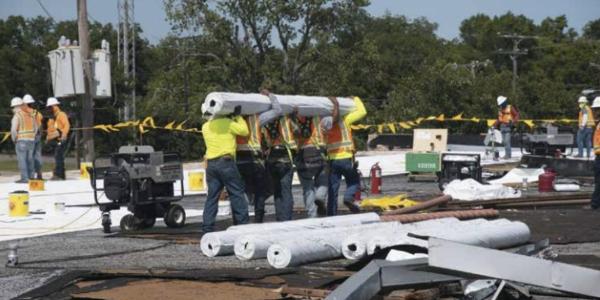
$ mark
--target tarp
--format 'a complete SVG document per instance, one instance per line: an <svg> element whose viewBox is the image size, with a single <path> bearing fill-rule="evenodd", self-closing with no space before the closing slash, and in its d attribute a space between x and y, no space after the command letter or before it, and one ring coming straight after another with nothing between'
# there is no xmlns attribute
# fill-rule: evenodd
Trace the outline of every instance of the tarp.
<svg viewBox="0 0 600 300"><path fill-rule="evenodd" d="M501 178L494 180L490 180L489 183L494 184L522 184L525 177L528 183L538 182L539 178L539 174L540 175L544 173L544 168L515 168L511 170L505 175Z"/></svg>
<svg viewBox="0 0 600 300"><path fill-rule="evenodd" d="M241 114L246 115L260 113L271 109L271 103L268 97L264 95L255 93L244 94L238 93L212 92L207 95L203 104L202 109L203 114L209 113L212 115L226 115L232 113L235 107L240 105L242 109ZM289 95L276 95L284 113L291 113L295 107L298 107L298 113L303 116L312 116L319 115L321 116L330 115L333 107L332 103L327 97L315 96ZM353 111L355 107L354 102L351 98L343 97L337 98L339 104L340 114L343 115Z"/></svg>
<svg viewBox="0 0 600 300"><path fill-rule="evenodd" d="M484 185L473 179L460 180L456 179L449 183L444 190L444 194L452 196L453 199L467 201L496 199L515 198L521 197L521 192L510 187L499 184Z"/></svg>

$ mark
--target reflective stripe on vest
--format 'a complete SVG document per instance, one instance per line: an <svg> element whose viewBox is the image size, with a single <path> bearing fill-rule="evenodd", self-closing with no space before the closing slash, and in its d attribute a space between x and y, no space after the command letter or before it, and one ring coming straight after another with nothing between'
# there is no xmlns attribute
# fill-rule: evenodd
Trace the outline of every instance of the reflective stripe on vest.
<svg viewBox="0 0 600 300"><path fill-rule="evenodd" d="M311 137L313 144L315 144L318 146L323 146L325 145L324 138L320 123L321 123L321 117L319 116L314 116L312 122L313 120L313 133Z"/></svg>
<svg viewBox="0 0 600 300"><path fill-rule="evenodd" d="M586 110L588 118L586 123L585 126L592 127L596 126L595 125L595 121L594 118L593 113L590 107L586 105L584 108ZM583 117L583 113L580 110L579 114L578 123L581 127L581 122Z"/></svg>
<svg viewBox="0 0 600 300"><path fill-rule="evenodd" d="M279 121L279 127L280 137L276 139L273 143L275 145L279 145L283 144L289 149L296 149L297 147L292 128L291 119L287 116L282 116Z"/></svg>
<svg viewBox="0 0 600 300"><path fill-rule="evenodd" d="M511 105L507 105L505 108L500 110L499 113L499 120L501 123L508 124L511 120L512 122L512 110Z"/></svg>
<svg viewBox="0 0 600 300"><path fill-rule="evenodd" d="M236 139L237 147L237 151L250 151L259 152L261 148L261 132L260 121L257 114L247 116L246 121L249 131L249 137L237 136Z"/></svg>
<svg viewBox="0 0 600 300"><path fill-rule="evenodd" d="M338 153L346 151L354 151L354 146L352 138L352 134L350 130L344 124L343 120L341 120L336 124L334 124L333 128L329 131L327 139L328 141L327 146L327 150L328 154Z"/></svg>
<svg viewBox="0 0 600 300"><path fill-rule="evenodd" d="M33 116L29 113L22 111L17 112L17 116L19 123L17 135L17 139L34 139L36 131L35 126L35 121Z"/></svg>

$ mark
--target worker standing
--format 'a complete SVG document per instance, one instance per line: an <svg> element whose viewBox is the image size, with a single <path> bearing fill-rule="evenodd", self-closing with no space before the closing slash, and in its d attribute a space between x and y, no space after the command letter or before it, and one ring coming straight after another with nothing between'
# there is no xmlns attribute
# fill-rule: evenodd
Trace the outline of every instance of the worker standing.
<svg viewBox="0 0 600 300"><path fill-rule="evenodd" d="M204 207L202 230L205 233L214 231L214 225L218 210L218 202L219 198L224 186L229 194L232 211L233 222L235 225L240 224L247 224L249 220L248 211L248 204L244 195L244 184L235 161L236 157L236 136L248 136L249 132L247 123L240 115L241 107L237 106L234 112L231 116L223 117L216 117L204 123L202 127L202 132L206 148L205 158L207 162L206 173L206 177L208 188L207 198Z"/></svg>
<svg viewBox="0 0 600 300"><path fill-rule="evenodd" d="M34 144L34 152L33 156L34 160L34 171L37 179L42 179L42 153L41 155L42 147L42 125L43 117L41 113L36 109L32 106L35 102L34 98L29 94L23 96L23 101L26 106L27 112L31 114L35 120L36 132Z"/></svg>
<svg viewBox="0 0 600 300"><path fill-rule="evenodd" d="M294 128L298 143L298 151L294 158L294 162L303 191L303 198L306 212L308 217L311 218L326 214L325 204L327 196L327 186L326 157L326 153L323 133L320 125L321 121L321 117L319 115L310 117L300 116L296 107L293 116Z"/></svg>
<svg viewBox="0 0 600 300"><path fill-rule="evenodd" d="M517 109L512 105L508 104L508 99L504 96L497 96L497 102L499 109L498 114L498 118L495 123L493 127L499 127L502 134L503 143L505 148L505 152L504 159L509 159L512 157L511 134L513 126L518 122L519 118L519 113Z"/></svg>
<svg viewBox="0 0 600 300"><path fill-rule="evenodd" d="M272 121L281 115L281 107L275 97L270 97L272 108L269 110L259 114L255 114L244 117L248 127L249 134L247 137L238 135L236 139L237 145L237 149L236 160L239 171L244 181L246 195L250 203L254 205L254 221L262 224L265 212L265 202L269 195L269 187L263 148L262 130L262 126ZM269 92L265 90L261 92L268 96Z"/></svg>
<svg viewBox="0 0 600 300"><path fill-rule="evenodd" d="M595 121L592 111L585 96L581 96L578 100L579 108L580 108L578 120L577 143L578 149L578 153L575 157L583 157L583 149L585 146L586 152L586 157L589 158L590 156L592 145L592 136L594 131Z"/></svg>
<svg viewBox="0 0 600 300"><path fill-rule="evenodd" d="M297 144L294 136L292 120L289 115L284 115L265 124L265 139L268 147L267 162L267 169L271 178L277 221L287 221L292 219L294 201L292 192L293 166L293 161L297 148ZM274 105L279 105L276 96L267 90L263 90L262 93L268 95Z"/></svg>
<svg viewBox="0 0 600 300"><path fill-rule="evenodd" d="M595 210L600 209L600 123L595 127L595 131L593 137L593 144L595 157L594 166L594 190L592 195L591 204L591 208ZM597 115L600 110L600 95L594 99L592 104L592 108Z"/></svg>
<svg viewBox="0 0 600 300"><path fill-rule="evenodd" d="M360 183L360 176L357 170L358 166L354 159L355 148L352 136L351 125L358 121L366 116L367 112L363 103L358 97L353 97L355 109L343 117L339 115L339 104L336 98L330 98L334 107L332 116L323 118L321 125L326 132L327 146L327 152L329 163L329 183L327 207L327 215L337 215L338 192L341 184L342 175L345 179L346 183L346 189L343 199L343 203L353 212L358 212L359 208L354 202L354 194L359 189Z"/></svg>
<svg viewBox="0 0 600 300"><path fill-rule="evenodd" d="M46 106L52 111L53 118L48 121L48 125L47 142L53 144L54 150L55 166L51 180L66 180L66 175L64 163L67 145L67 140L70 129L70 123L67 114L60 109L60 102L54 97L48 98Z"/></svg>
<svg viewBox="0 0 600 300"><path fill-rule="evenodd" d="M34 143L36 133L35 122L34 118L26 110L26 106L23 102L22 98L18 97L14 97L11 101L11 107L13 110L14 115L11 121L11 136L12 140L15 145L15 150L17 157L18 165L20 172L20 179L15 182L17 183L27 183L32 178L34 171L34 163L33 159Z"/></svg>

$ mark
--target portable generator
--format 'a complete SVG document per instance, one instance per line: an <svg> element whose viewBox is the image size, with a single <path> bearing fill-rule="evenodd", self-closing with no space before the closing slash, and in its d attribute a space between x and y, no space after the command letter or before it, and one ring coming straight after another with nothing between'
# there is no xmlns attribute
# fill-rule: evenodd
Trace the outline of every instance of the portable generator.
<svg viewBox="0 0 600 300"><path fill-rule="evenodd" d="M439 188L443 191L448 183L455 179L463 180L464 179L471 178L480 182L482 181L482 175L481 158L479 154L448 153L443 153L441 159L441 170L438 174L438 180Z"/></svg>
<svg viewBox="0 0 600 300"><path fill-rule="evenodd" d="M182 162L179 153L165 153L156 151L150 146L122 146L117 153L113 154L109 157L94 159L92 168L88 168L95 201L102 212L102 225L105 233L110 233L111 227L110 211L126 206L132 214L125 215L120 222L120 227L123 232L153 227L157 217L163 217L167 227L178 228L185 224L186 215L184 210L180 205L172 203L182 199L184 195ZM182 186L180 195L175 195L174 187L178 180ZM103 192L105 197L111 202L100 202L99 192Z"/></svg>

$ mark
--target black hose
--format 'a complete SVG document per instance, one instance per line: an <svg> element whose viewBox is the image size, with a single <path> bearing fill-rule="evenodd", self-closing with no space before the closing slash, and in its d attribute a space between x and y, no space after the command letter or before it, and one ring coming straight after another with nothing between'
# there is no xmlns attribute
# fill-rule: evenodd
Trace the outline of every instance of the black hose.
<svg viewBox="0 0 600 300"><path fill-rule="evenodd" d="M20 263L16 266L10 268L24 268L23 265L29 265L46 263L61 262L79 260L100 258L105 257L119 255L129 254L150 251L166 247L175 243L171 242L167 242L160 245L146 248L123 251L114 252L97 254L77 256L72 256L60 258L43 260L23 262L18 262Z"/></svg>

